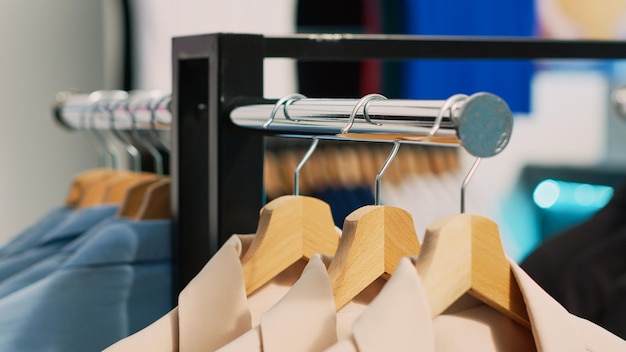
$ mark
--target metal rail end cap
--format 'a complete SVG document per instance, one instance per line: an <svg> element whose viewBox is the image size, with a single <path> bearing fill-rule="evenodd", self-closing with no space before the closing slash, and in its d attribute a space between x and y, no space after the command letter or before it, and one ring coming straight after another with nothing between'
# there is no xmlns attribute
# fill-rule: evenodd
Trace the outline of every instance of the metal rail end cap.
<svg viewBox="0 0 626 352"><path fill-rule="evenodd" d="M472 95L464 101L456 117L458 119L457 126L457 133L465 149L471 154L477 157L491 157L500 153L507 145L511 137L513 125L513 115L509 107L505 101L499 97L490 93L480 92Z"/></svg>

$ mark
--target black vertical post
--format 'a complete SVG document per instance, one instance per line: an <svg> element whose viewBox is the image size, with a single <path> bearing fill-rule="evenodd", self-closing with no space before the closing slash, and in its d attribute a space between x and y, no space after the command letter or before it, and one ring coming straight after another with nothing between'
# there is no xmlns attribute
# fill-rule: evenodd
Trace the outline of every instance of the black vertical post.
<svg viewBox="0 0 626 352"><path fill-rule="evenodd" d="M173 118L172 131L173 135L172 186L172 208L175 225L174 248L178 267L175 273L178 289L182 290L230 235L234 233L250 233L255 231L263 198L263 155L264 147L262 135L247 132L233 125L229 117L228 102L237 96L263 97L263 85L264 38L259 35L212 34L206 35L175 38L173 42L173 91L172 110Z"/></svg>

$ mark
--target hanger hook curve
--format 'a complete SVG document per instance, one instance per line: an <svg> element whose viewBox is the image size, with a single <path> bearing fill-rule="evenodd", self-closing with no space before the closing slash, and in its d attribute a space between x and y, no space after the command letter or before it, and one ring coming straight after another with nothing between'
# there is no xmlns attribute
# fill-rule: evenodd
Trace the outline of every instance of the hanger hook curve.
<svg viewBox="0 0 626 352"><path fill-rule="evenodd" d="M442 120L443 120L443 116L446 111L451 109L452 105L468 98L468 96L464 94L455 94L446 100L443 105L440 109L438 114L434 122L433 126L429 132L428 137L433 137L437 132L441 126ZM452 116L452 110L451 113Z"/></svg>
<svg viewBox="0 0 626 352"><path fill-rule="evenodd" d="M352 127L356 118L358 112L363 106L363 113L364 119L369 123L379 126L382 124L372 123L368 113L367 114L367 109L369 102L376 100L385 100L387 99L384 95L373 93L375 94L369 94L362 97L354 107L349 117L348 122L341 130L341 134L347 134Z"/></svg>
<svg viewBox="0 0 626 352"><path fill-rule="evenodd" d="M319 137L313 137L312 142L309 148L300 161L297 165L294 171L294 184L293 193L296 197L300 195L300 187L299 180L300 172L304 165L310 158L316 149L319 143Z"/></svg>
<svg viewBox="0 0 626 352"><path fill-rule="evenodd" d="M287 105L301 99L306 98L306 96L298 93L294 93L281 98L276 102L270 115L267 121L262 125L263 129L267 129L275 119L275 116L279 109L284 105L284 113L287 118L290 119L286 110Z"/></svg>
<svg viewBox="0 0 626 352"><path fill-rule="evenodd" d="M133 105L130 99L126 105L126 109L129 113L131 118L132 128L132 135L142 146L148 150L152 157L154 162L155 174L159 177L163 176L164 174L163 157L156 147L149 141L144 138L139 132L137 126L137 122L136 113L144 103L145 103L148 108L151 100L152 99L142 99L138 98L133 107Z"/></svg>
<svg viewBox="0 0 626 352"><path fill-rule="evenodd" d="M482 159L481 157L477 157L466 175L463 181L461 188L460 212L461 214L465 213L465 192L468 185L475 173Z"/></svg>
<svg viewBox="0 0 626 352"><path fill-rule="evenodd" d="M396 156L400 146L401 142L397 140L393 143L393 147L390 153L382 167L377 174L375 180L375 205L382 205L382 177L393 160Z"/></svg>
<svg viewBox="0 0 626 352"><path fill-rule="evenodd" d="M117 101L111 102L104 104L104 109L109 115L109 125L111 133L119 140L123 143L126 150L131 157L133 163L132 166L133 171L140 172L142 167L141 153L139 151L132 143L129 139L117 130L115 124L115 110L121 107L126 110L125 102L127 102L127 97L126 99Z"/></svg>

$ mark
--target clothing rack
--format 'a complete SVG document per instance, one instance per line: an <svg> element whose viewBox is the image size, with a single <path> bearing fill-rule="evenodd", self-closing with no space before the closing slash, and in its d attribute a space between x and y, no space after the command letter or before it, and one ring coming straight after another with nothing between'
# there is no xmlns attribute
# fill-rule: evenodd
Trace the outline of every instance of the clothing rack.
<svg viewBox="0 0 626 352"><path fill-rule="evenodd" d="M502 99L490 93L478 93L471 96L460 94L453 96L446 100L390 100L379 94L371 94L359 99L308 99L298 94L294 94L268 104L255 104L236 107L230 114L233 123L244 128L260 130L278 136L297 138L312 138L378 142L401 141L406 144L427 144L449 146L462 146L473 155L480 157L494 156L505 147L511 135L513 122L511 111ZM172 119L169 107L171 95L138 90L130 94L123 91L98 91L90 94L72 94L68 92L59 93L55 106L55 117L62 125L71 129L121 130L170 129Z"/></svg>
<svg viewBox="0 0 626 352"><path fill-rule="evenodd" d="M231 119L231 113L236 107L263 101L263 61L267 58L288 58L311 61L357 61L367 59L399 60L420 58L485 59L614 59L626 57L626 43L605 41L565 41L507 38L457 38L377 35L345 35L335 34L274 36L216 33L175 38L173 42L173 88L172 103L173 153L172 174L174 185L172 197L176 224L179 271L179 288L184 287L226 239L233 233L254 232L257 226L258 212L264 203L263 186L263 132L240 128Z"/></svg>
<svg viewBox="0 0 626 352"><path fill-rule="evenodd" d="M297 137L316 135L321 138L365 140L384 140L386 136L406 142L428 143L433 141L418 136L428 136L440 111L444 112L437 136L451 137L446 140L448 144L461 144L473 155L481 154L469 147L472 143L460 133L461 113L463 102L452 102L450 110L442 109L447 101L399 101L379 99L359 100L323 100L289 96L281 102L263 99L263 61L270 58L290 58L307 61L357 61L366 59L399 60L425 58L475 59L614 59L626 57L626 43L605 41L561 41L513 38L469 38L322 34L279 36L215 33L211 34L173 38L173 94L155 94L134 98L124 92L96 92L90 95L61 95L55 105L55 117L68 128L171 128L172 136L172 212L175 223L174 249L178 267L175 276L180 290L193 278L227 238L234 233L253 233L257 227L258 212L264 203L263 178L263 155L266 135ZM489 135L506 137L503 144L492 145L488 150L496 154L510 137L510 127L504 123L493 127ZM333 116L316 114L315 110L333 103ZM356 112L354 126L347 128L354 109L360 102L362 110ZM406 134L407 118L410 122L411 132ZM84 124L92 113L91 126ZM124 105L120 100L138 102ZM396 122L404 124L400 132ZM508 121L501 118L494 121Z"/></svg>

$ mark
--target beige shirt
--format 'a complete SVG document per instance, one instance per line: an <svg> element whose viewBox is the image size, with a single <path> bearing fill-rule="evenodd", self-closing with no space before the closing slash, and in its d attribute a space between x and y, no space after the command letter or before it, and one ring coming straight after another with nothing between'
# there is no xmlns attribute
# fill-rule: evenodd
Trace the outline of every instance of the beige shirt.
<svg viewBox="0 0 626 352"><path fill-rule="evenodd" d="M389 281L377 297L353 325L352 336L339 342L326 351L332 352L369 351L512 351L530 351L534 350L550 352L577 351L626 351L626 342L600 327L570 314L546 293L521 269L511 261L514 276L523 294L532 328L531 332L482 303L467 295L443 314L431 320L424 290L414 265L409 258L403 258Z"/></svg>
<svg viewBox="0 0 626 352"><path fill-rule="evenodd" d="M321 351L331 346L337 342L338 338L349 338L355 320L366 310L368 305L380 291L384 282L381 278L372 284L345 306L336 313L336 309L331 284L327 271L331 258L327 256L315 255L310 260L299 279L292 288L278 303L262 316L260 324L239 338L217 351L221 352L250 351L280 352L295 351L301 352L314 351Z"/></svg>
<svg viewBox="0 0 626 352"><path fill-rule="evenodd" d="M196 277L187 285L178 297L178 307L149 326L133 335L126 338L107 348L105 352L148 351L214 351L235 339L259 324L262 314L282 298L298 279L305 265L303 262L296 263L247 298L240 259L252 241L255 235L233 235L210 260Z"/></svg>

